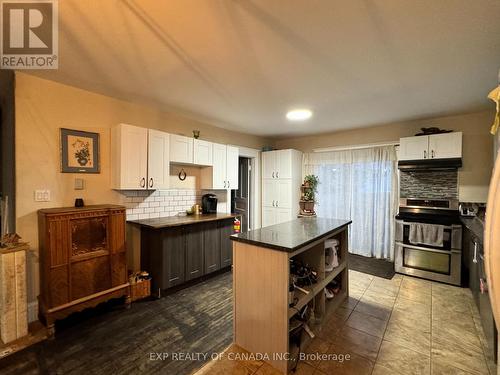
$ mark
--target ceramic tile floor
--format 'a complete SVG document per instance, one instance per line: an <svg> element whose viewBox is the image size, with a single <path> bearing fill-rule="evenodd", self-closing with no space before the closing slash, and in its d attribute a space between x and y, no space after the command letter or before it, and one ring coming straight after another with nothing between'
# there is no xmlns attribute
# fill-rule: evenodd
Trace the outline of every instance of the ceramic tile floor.
<svg viewBox="0 0 500 375"><path fill-rule="evenodd" d="M396 274L391 281L350 270L350 297L330 318L325 328L311 343L306 352L311 353L351 354L351 360L342 363L331 361L314 361L300 363L295 375L321 374L385 375L398 374L496 374L496 368L492 361L485 356L485 340L478 313L469 290ZM272 367L259 361L230 361L224 355L222 360L213 361L200 370L195 375L224 374L243 374L270 375L279 374ZM231 352L242 350L233 346L226 350Z"/></svg>

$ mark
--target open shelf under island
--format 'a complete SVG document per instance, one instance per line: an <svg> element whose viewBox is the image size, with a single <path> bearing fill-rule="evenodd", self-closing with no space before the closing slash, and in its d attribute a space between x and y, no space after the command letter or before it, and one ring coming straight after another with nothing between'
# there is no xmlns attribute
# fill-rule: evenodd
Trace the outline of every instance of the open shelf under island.
<svg viewBox="0 0 500 375"><path fill-rule="evenodd" d="M307 305L314 309L314 318L309 325L314 334L320 332L326 319L348 296L348 227L352 221L312 217L295 220L231 236L233 243L233 253L234 343L247 351L261 355L271 365L286 374L295 364L293 360L296 350L289 339L289 334L293 321L300 310ZM295 291L295 304L290 308L289 301L290 259L299 260L313 268L317 274L317 282L303 289L307 292ZM325 271L325 251L324 242L329 239L337 239L339 243L339 265L329 272ZM340 290L330 301L325 298L324 288L335 279L340 283ZM310 336L305 333L301 345L301 351L306 348Z"/></svg>

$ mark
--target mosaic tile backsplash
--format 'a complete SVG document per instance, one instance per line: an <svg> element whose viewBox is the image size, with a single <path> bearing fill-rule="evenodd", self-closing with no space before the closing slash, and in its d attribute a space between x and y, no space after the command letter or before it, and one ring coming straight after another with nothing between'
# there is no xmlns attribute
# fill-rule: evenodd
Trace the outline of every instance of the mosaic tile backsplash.
<svg viewBox="0 0 500 375"><path fill-rule="evenodd" d="M400 171L400 198L409 198L416 197L421 198L444 199L458 199L458 171L416 171L408 172Z"/></svg>

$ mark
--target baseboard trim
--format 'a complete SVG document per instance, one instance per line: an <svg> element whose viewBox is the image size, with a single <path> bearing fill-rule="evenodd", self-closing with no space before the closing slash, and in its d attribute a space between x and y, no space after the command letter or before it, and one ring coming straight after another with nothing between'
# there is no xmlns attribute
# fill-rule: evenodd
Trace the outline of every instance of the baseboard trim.
<svg viewBox="0 0 500 375"><path fill-rule="evenodd" d="M39 302L36 301L28 303L27 307L28 319L28 323L34 322L38 320L38 303Z"/></svg>

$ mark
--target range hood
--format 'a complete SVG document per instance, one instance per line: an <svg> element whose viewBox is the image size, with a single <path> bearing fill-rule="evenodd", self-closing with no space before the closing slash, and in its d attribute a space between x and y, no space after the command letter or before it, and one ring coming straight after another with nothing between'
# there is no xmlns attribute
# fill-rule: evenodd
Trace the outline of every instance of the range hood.
<svg viewBox="0 0 500 375"><path fill-rule="evenodd" d="M447 159L433 159L411 160L398 161L398 169L405 171L414 171L437 170L455 170L462 167L462 158L449 158Z"/></svg>

